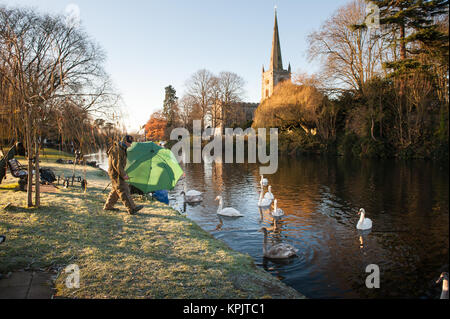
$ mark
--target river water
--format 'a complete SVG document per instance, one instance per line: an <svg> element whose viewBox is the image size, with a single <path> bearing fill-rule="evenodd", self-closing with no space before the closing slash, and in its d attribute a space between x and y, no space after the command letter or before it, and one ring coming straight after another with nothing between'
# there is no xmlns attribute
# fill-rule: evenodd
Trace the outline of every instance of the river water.
<svg viewBox="0 0 450 319"><path fill-rule="evenodd" d="M274 228L269 210L260 212L257 206L260 176L258 164L181 164L187 176L169 193L171 206L183 212L203 228L235 250L248 254L254 259L255 263L309 298L439 298L441 286L434 284L442 270L448 268L449 252L449 196L448 167L427 161L363 160L351 160L344 158L303 157L299 158L280 158L277 174L267 176L273 192L285 214L278 228ZM286 242L299 249L298 256L283 262L276 262L262 257L263 233L259 231L263 227L268 228L268 244ZM245 216L241 218L219 218L216 213L218 204L215 200L217 195L223 196L225 207L230 206L239 210ZM194 189L205 193L203 203L184 206L181 194L185 183L188 190ZM380 271L380 288L370 289L366 287L366 266L376 264ZM357 213L362 206L366 211L366 216L373 221L372 231L361 232L356 229Z"/></svg>

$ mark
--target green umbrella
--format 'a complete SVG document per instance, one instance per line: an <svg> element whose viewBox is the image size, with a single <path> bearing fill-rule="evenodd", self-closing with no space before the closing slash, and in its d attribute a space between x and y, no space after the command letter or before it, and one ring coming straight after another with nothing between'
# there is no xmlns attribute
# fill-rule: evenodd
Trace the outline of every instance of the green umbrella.
<svg viewBox="0 0 450 319"><path fill-rule="evenodd" d="M145 142L143 143L133 143L127 150L127 164L125 169L129 178L128 183L146 193L159 190L170 190L174 188L179 179L184 174L171 150L163 148L152 142Z"/></svg>

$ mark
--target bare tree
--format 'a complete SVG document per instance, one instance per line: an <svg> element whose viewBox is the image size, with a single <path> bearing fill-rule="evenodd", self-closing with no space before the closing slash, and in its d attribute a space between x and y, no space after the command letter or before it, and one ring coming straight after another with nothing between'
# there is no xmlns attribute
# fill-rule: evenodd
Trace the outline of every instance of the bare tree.
<svg viewBox="0 0 450 319"><path fill-rule="evenodd" d="M181 123L183 127L188 128L188 126L191 120L193 106L195 102L193 98L189 95L185 95L180 99L179 104L179 111L180 111L179 115Z"/></svg>
<svg viewBox="0 0 450 319"><path fill-rule="evenodd" d="M241 101L244 93L244 87L245 83L244 79L235 73L231 72L221 72L219 75L218 82L221 105L221 119L224 127L230 125L230 119L232 119L234 114L236 111L232 106Z"/></svg>
<svg viewBox="0 0 450 319"><path fill-rule="evenodd" d="M321 58L323 62L323 77L332 81L334 85L342 87L346 89L350 88L361 92L366 82L382 71L383 52L386 45L382 37L375 34L373 30L353 29L352 26L363 22L366 16L365 10L366 4L364 0L353 0L352 2L338 9L334 15L330 18L321 26L320 31L314 31L308 36L309 46L308 53L310 60Z"/></svg>
<svg viewBox="0 0 450 319"><path fill-rule="evenodd" d="M223 111L221 96L221 91L220 80L218 77L214 76L212 82L211 93L211 97L212 103L210 109L210 115L211 123L212 127L216 128L220 126L223 126L223 118L222 109Z"/></svg>
<svg viewBox="0 0 450 319"><path fill-rule="evenodd" d="M210 111L211 106L214 102L213 97L213 90L215 79L214 75L209 71L205 69L202 69L193 74L190 78L186 83L187 90L187 94L195 101L195 103L199 108L201 112L202 126L205 124L204 122L206 118Z"/></svg>
<svg viewBox="0 0 450 319"><path fill-rule="evenodd" d="M36 192L35 205L39 206L40 202L39 183L39 153L41 129L52 109L60 107L64 104L65 99L78 100L78 105L87 112L93 112L98 106L106 93L108 86L102 66L104 55L102 51L82 30L67 24L62 16L40 15L29 9L12 9L0 8L0 64L4 73L3 77L18 99L17 110L23 117L22 125L28 152L28 169L29 173L28 188L28 206L32 206L32 176L33 166L32 159L34 154L36 158L35 164L36 178ZM63 101L63 103L55 103L55 99Z"/></svg>

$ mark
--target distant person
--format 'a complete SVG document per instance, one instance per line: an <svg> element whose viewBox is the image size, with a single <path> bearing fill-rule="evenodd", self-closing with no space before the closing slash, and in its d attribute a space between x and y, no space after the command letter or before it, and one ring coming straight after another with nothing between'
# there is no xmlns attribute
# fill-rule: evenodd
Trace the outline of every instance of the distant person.
<svg viewBox="0 0 450 319"><path fill-rule="evenodd" d="M75 152L75 163L78 164L82 164L83 159L83 155L81 151L82 150L77 149Z"/></svg>
<svg viewBox="0 0 450 319"><path fill-rule="evenodd" d="M108 151L108 165L109 163L108 171L111 181L112 189L104 206L104 210L117 210L113 208L119 198L125 206L129 214L135 214L144 207L142 206L136 206L132 198L131 197L129 185L125 181L129 179L128 175L126 174L125 169L127 158L127 148L133 143L133 136L126 135L120 142L115 142L113 146Z"/></svg>

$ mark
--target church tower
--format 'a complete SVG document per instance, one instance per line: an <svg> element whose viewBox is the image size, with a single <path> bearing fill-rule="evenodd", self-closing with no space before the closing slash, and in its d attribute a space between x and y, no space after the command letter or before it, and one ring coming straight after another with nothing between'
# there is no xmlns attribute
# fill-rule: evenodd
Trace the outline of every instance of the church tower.
<svg viewBox="0 0 450 319"><path fill-rule="evenodd" d="M263 65L262 72L262 100L265 100L273 94L274 87L280 82L286 80L291 80L291 68L290 63L287 71L283 69L281 52L280 41L278 30L277 15L276 8L275 10L275 17L272 47L271 55L270 66L269 70L265 71Z"/></svg>

